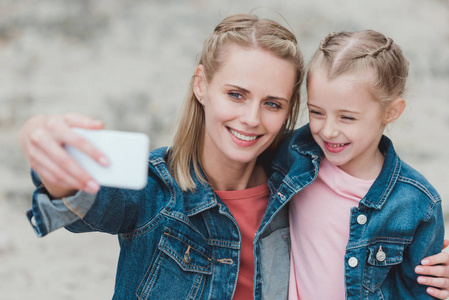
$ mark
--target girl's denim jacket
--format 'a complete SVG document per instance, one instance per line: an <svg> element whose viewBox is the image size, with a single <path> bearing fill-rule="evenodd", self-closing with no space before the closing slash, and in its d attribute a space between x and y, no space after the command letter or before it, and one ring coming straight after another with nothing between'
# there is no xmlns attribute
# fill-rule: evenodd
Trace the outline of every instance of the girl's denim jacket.
<svg viewBox="0 0 449 300"><path fill-rule="evenodd" d="M419 265L422 258L441 252L444 235L444 224L442 214L441 198L436 191L423 176L402 161L396 153L390 140L383 135L378 149L384 154L385 158L381 172L358 206L351 209L350 216L350 231L344 259L345 269L345 285L346 299L434 299L425 292L426 287L417 283L417 276L414 271L415 266ZM281 146L273 163L278 172L285 174L284 183L288 184L293 191L300 191L309 181L310 177L316 178L322 152L312 138L308 125L295 132L289 140Z"/></svg>
<svg viewBox="0 0 449 300"><path fill-rule="evenodd" d="M149 178L145 188L137 191L102 187L96 196L79 192L73 197L51 200L36 173L32 172L33 181L37 187L33 195L33 204L27 215L38 236L43 236L61 227L65 227L72 232L100 231L118 235L121 250L117 270L114 299L232 299L239 269L240 251L240 231L230 211L208 185L200 183L192 172L197 188L195 192L182 192L169 172L165 160L167 151L164 147L150 152L148 170ZM423 257L441 251L443 232L440 197L423 177L399 160L389 140L383 137L381 146L386 155L385 164L381 174L359 206L351 211L350 237L345 257L347 299L407 299L415 297L426 298L425 288L417 285L413 269ZM287 299L290 260L290 244L287 205L292 196L306 187L316 178L322 153L311 137L306 127L296 131L281 146L271 165L268 184L271 194L264 217L254 239L255 273L253 299ZM386 259L375 259L381 246ZM362 214L367 222L361 225L359 221Z"/></svg>

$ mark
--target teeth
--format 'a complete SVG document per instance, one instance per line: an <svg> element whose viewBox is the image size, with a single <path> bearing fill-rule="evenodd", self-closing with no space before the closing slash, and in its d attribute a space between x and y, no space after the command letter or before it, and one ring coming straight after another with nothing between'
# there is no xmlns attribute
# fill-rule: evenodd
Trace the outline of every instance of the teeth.
<svg viewBox="0 0 449 300"><path fill-rule="evenodd" d="M345 145L346 144L327 144L330 146L334 148L341 147Z"/></svg>
<svg viewBox="0 0 449 300"><path fill-rule="evenodd" d="M234 130L230 129L230 132L239 139L241 140L248 141L252 141L256 139L258 137L256 136L246 136L239 133Z"/></svg>

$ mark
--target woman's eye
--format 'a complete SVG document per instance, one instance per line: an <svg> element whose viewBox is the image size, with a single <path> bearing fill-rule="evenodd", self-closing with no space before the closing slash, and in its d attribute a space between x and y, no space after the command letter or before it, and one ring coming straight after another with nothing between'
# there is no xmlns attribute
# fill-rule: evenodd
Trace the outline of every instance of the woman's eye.
<svg viewBox="0 0 449 300"><path fill-rule="evenodd" d="M243 97L240 93L234 92L229 92L228 95L232 98L238 100L242 99Z"/></svg>
<svg viewBox="0 0 449 300"><path fill-rule="evenodd" d="M270 101L266 101L268 102L265 102L265 106L266 105L271 108L279 109L282 108L281 105L278 104L278 103Z"/></svg>

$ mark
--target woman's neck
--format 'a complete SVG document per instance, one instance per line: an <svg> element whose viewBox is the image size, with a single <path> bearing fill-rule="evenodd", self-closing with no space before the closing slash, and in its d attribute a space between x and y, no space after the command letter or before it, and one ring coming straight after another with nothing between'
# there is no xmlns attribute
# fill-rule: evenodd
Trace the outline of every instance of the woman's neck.
<svg viewBox="0 0 449 300"><path fill-rule="evenodd" d="M267 183L267 176L262 166L256 163L256 160L249 163L226 162L222 162L215 160L207 159L203 159L203 167L208 181L214 190L224 191L235 190L240 190L250 188Z"/></svg>

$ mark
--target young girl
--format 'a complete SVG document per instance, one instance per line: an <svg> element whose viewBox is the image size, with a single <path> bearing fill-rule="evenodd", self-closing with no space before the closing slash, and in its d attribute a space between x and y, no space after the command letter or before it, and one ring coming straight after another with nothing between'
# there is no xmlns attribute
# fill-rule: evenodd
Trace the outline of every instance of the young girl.
<svg viewBox="0 0 449 300"><path fill-rule="evenodd" d="M37 187L28 216L37 234L43 236L63 226L74 232L99 231L118 234L121 248L113 299L287 299L289 268L289 237L287 204L293 194L288 194L280 185L284 178L275 174L268 179L270 159L265 159L288 132L294 128L298 111L300 86L304 72L303 59L293 34L277 23L250 15L234 15L223 20L206 41L171 147L152 151L149 160L149 177L147 185L142 191L135 191L101 187L73 161L64 149L63 144L73 145L103 163L105 159L88 143L72 132L71 127L102 128L101 123L76 115L51 116L36 116L27 121L21 132L20 142L25 155L33 169L33 178ZM429 258L438 260L441 254Z"/></svg>
<svg viewBox="0 0 449 300"><path fill-rule="evenodd" d="M290 217L292 252L289 299L422 299L433 298L426 293L426 288L418 283L414 269L422 257L439 252L443 243L444 229L440 196L422 175L400 160L390 140L383 135L386 126L396 120L404 110L405 104L403 97L408 70L408 63L399 47L392 40L374 31L367 30L359 32L342 32L329 35L321 43L310 64L307 79L309 125L297 132L291 143L295 149L291 155L306 155L313 170L310 174L316 180L308 186L299 177L296 181L307 187L290 202Z"/></svg>

